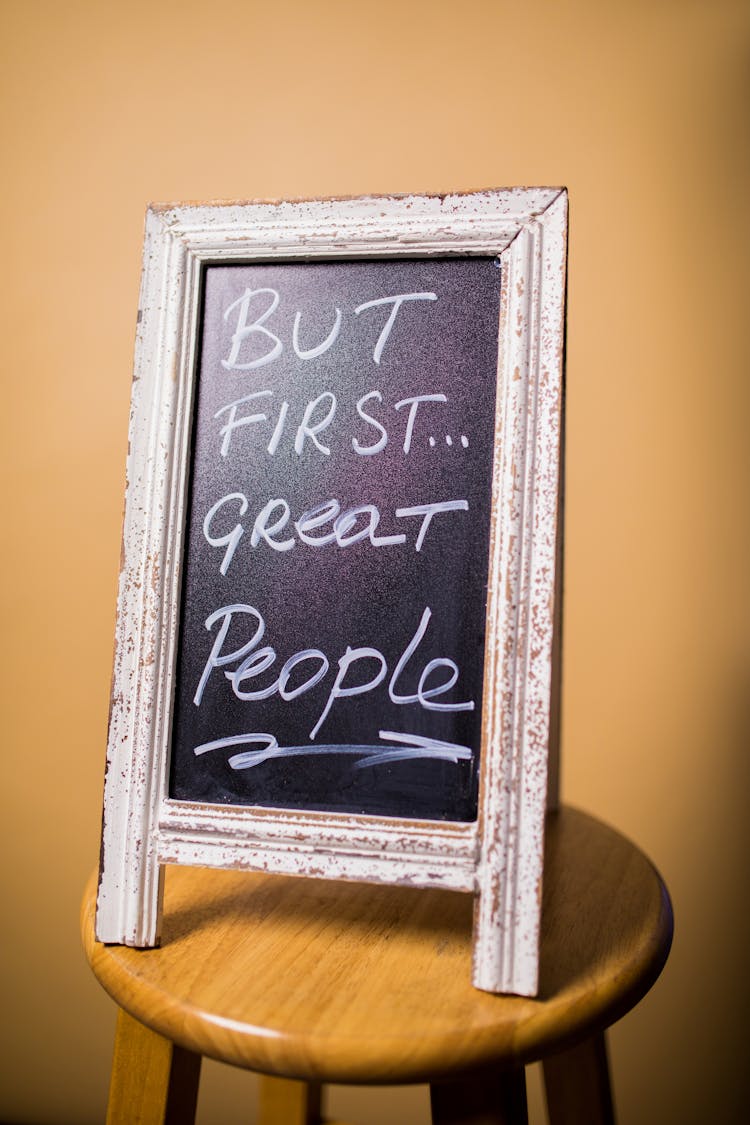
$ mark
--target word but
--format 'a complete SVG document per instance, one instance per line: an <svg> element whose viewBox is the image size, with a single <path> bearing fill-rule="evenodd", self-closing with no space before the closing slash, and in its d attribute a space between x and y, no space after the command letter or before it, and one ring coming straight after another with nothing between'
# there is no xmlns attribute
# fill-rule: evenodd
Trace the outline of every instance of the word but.
<svg viewBox="0 0 750 1125"><path fill-rule="evenodd" d="M265 287L253 290L246 288L243 294L226 308L223 315L226 323L236 311L236 321L228 357L221 360L222 367L231 371L250 371L270 364L280 356L284 349L283 340L266 325L278 308L281 298L277 289ZM420 292L394 295L365 302L353 310L355 317L367 310L392 306L375 344L372 355L375 364L379 364L399 312L404 303L437 300L437 294L430 292ZM311 360L327 352L338 340L343 321L341 310L336 307L333 326L325 339L312 347L302 348L299 341L301 312L296 311L292 332L292 347L299 360ZM251 320L251 304L259 297L267 299L263 310ZM252 351L266 347L260 354L252 355Z"/></svg>

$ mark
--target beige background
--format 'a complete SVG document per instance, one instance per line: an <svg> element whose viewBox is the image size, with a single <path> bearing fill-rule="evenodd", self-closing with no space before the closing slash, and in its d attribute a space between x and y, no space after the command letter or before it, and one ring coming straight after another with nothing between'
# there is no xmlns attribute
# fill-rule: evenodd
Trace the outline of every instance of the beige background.
<svg viewBox="0 0 750 1125"><path fill-rule="evenodd" d="M566 612L564 652L564 797L612 821L652 854L673 891L677 927L673 956L652 994L611 1033L613 1068L622 1125L740 1121L740 1047L746 1040L748 713L747 481L748 353L748 122L750 5L729 0L558 0L554 2L237 2L4 0L0 17L3 140L2 455L3 928L1 1120L86 1125L103 1120L114 1011L82 960L77 931L78 896L97 853L131 366L144 208L149 200L288 197L564 183L570 190ZM252 1120L253 1079L213 1064L208 1070L200 1111L204 1125ZM368 1096L344 1091L335 1103L357 1123L424 1121L423 1091Z"/></svg>

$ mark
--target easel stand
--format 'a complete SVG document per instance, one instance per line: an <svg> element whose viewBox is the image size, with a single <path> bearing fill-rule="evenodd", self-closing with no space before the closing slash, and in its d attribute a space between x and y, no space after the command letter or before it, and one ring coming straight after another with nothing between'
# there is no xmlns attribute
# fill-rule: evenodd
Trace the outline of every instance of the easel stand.
<svg viewBox="0 0 750 1125"><path fill-rule="evenodd" d="M268 1075L261 1083L260 1125L316 1125L321 1122L321 1091L325 1084L430 1084L433 1121L442 1125L517 1125L526 1121L525 1063L542 1060L551 1125L604 1125L613 1121L604 1031L646 994L665 963L671 941L672 915L666 888L647 858L618 833L582 813L566 808L550 817L547 833L539 999L493 996L470 987L471 897L454 893L178 868L168 871L163 947L144 951L96 943L93 937L94 879L83 902L83 937L92 970L120 1007L107 1125L182 1125L193 1122L202 1055Z"/></svg>

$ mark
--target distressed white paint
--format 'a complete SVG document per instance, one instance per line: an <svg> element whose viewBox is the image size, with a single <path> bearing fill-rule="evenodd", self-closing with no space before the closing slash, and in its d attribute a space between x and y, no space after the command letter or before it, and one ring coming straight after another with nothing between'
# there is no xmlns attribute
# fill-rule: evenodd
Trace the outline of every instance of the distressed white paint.
<svg viewBox="0 0 750 1125"><path fill-rule="evenodd" d="M551 673L560 432L567 198L561 189L515 189L465 195L160 207L148 211L132 405L123 551L108 751L97 927L99 940L146 947L158 942L162 865L172 862L457 889L476 892L474 982L479 988L532 995L536 990ZM500 255L502 286L479 822L471 825L172 802L166 794L188 463L188 447L201 269L206 262L372 258L469 254Z"/></svg>

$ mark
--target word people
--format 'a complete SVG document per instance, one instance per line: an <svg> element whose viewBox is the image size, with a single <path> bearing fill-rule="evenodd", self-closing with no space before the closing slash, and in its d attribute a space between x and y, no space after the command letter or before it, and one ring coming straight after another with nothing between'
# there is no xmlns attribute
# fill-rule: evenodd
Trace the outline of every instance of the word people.
<svg viewBox="0 0 750 1125"><path fill-rule="evenodd" d="M217 669L223 669L235 698L247 702L265 700L277 694L287 703L312 690L326 678L330 668L330 660L320 649L303 649L287 658L275 679L261 687L249 688L247 684L269 670L277 661L276 649L268 645L259 647L266 630L265 620L257 608L243 603L219 607L205 621L207 631L219 626L193 699L195 706L200 707L208 681ZM415 655L427 631L432 615L430 608L426 606L416 630L396 663L387 686L388 698L396 705L417 705L425 710L457 712L474 710L474 701L436 702L436 697L444 695L453 689L459 677L458 665L448 657L434 658L425 663L419 678L416 692L402 692L400 682L408 664ZM348 645L337 663L337 670L318 719L309 734L310 740L314 740L337 700L372 692L385 681L389 671L385 656L372 645L353 648ZM254 630L249 640L230 652L223 651L233 619L242 615ZM437 684L428 683L442 668L448 671L447 677ZM370 672L370 678L357 683L363 664ZM293 682L303 665L307 678Z"/></svg>

